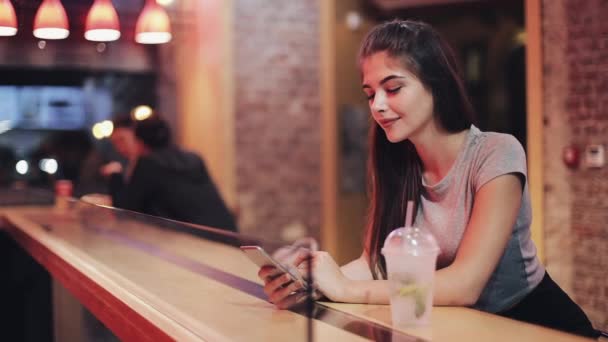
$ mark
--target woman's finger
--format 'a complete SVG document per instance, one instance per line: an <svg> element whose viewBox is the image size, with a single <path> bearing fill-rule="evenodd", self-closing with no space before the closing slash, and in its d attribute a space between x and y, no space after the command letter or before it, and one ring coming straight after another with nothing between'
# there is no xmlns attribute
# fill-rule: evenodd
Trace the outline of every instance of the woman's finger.
<svg viewBox="0 0 608 342"><path fill-rule="evenodd" d="M278 288L269 295L269 301L273 303L280 303L284 301L284 300L295 292L302 288L302 284L298 282L294 282L292 281L285 286Z"/></svg>
<svg viewBox="0 0 608 342"><path fill-rule="evenodd" d="M307 249L300 248L296 257L294 260L293 265L298 266L302 263L315 258L315 257L318 252L312 251L311 251Z"/></svg>
<svg viewBox="0 0 608 342"><path fill-rule="evenodd" d="M275 278L276 278L277 275L282 273L280 270L273 266L262 266L258 272L258 277L259 277L266 283L271 280Z"/></svg>
<svg viewBox="0 0 608 342"><path fill-rule="evenodd" d="M264 291L269 298L272 298L277 290L283 287L287 287L288 283L292 281L291 277L288 274L284 273L267 282L266 283L264 287Z"/></svg>
<svg viewBox="0 0 608 342"><path fill-rule="evenodd" d="M287 309L292 307L305 301L307 297L307 293L303 291L295 293L294 293L288 296L282 300L274 304L280 309Z"/></svg>

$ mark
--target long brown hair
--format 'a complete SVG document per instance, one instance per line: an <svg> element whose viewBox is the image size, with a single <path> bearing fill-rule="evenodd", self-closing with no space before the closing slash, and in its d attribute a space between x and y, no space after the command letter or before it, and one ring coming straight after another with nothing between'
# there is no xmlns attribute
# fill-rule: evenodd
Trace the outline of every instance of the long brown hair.
<svg viewBox="0 0 608 342"><path fill-rule="evenodd" d="M413 21L396 20L376 26L368 33L362 44L359 54L359 66L367 58L376 53L385 52L392 58L400 61L403 66L415 74L433 97L434 117L444 130L451 133L459 132L469 128L473 121L474 111L467 94L457 62L452 50L440 35L429 24ZM380 252L384 241L391 230L404 225L406 203L409 199L415 201L414 214L418 211L419 202L424 190L422 184L422 164L414 145L408 140L396 143L391 143L379 125L374 122L370 127L370 144L368 166L368 190L371 196L366 231L365 250L369 258L369 265L374 279L386 278L386 263Z"/></svg>

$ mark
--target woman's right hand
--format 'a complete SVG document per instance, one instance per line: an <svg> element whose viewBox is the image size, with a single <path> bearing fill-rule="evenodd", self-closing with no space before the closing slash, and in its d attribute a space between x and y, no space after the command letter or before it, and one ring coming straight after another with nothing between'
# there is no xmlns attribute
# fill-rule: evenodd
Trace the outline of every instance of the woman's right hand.
<svg viewBox="0 0 608 342"><path fill-rule="evenodd" d="M302 284L292 280L289 274L285 273L277 273L277 269L272 266L263 266L258 273L258 275L264 282L264 292L268 297L270 302L276 305L280 309L285 309L301 302L306 296L306 292L297 290L302 289Z"/></svg>

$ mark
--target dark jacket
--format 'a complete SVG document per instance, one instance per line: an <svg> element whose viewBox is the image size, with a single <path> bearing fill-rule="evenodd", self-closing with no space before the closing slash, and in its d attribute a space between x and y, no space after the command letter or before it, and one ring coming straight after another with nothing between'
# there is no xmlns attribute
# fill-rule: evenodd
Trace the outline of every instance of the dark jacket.
<svg viewBox="0 0 608 342"><path fill-rule="evenodd" d="M129 181L125 184L122 175L114 174L110 180L110 191L114 206L153 215L232 231L236 231L236 226L234 218L226 206L211 179L203 162L196 154L184 151L172 146L157 150L146 156L140 157L135 166Z"/></svg>

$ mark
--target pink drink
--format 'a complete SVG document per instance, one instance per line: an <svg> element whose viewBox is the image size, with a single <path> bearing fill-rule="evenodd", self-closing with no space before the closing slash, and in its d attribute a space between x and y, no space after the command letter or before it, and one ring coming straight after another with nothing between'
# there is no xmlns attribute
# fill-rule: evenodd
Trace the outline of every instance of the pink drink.
<svg viewBox="0 0 608 342"><path fill-rule="evenodd" d="M390 300L393 325L403 327L407 326L424 325L429 323L433 300L433 283L438 252L438 248L435 240L429 232L413 227L395 229L387 238L382 252L386 260L388 277L391 295Z"/></svg>

